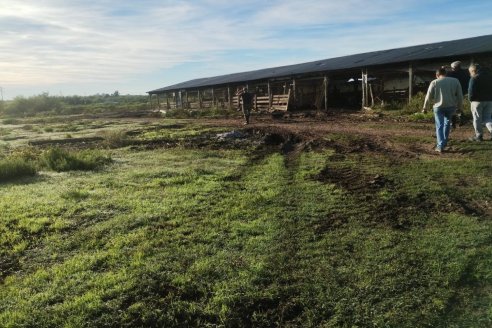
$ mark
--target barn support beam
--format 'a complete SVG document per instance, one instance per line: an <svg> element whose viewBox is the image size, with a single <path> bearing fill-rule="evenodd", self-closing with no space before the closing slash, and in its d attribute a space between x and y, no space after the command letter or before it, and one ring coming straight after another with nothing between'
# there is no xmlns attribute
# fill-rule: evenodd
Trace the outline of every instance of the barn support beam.
<svg viewBox="0 0 492 328"><path fill-rule="evenodd" d="M364 69L362 69L361 74L361 86L362 96L361 109L364 110L366 100L365 87L365 76Z"/></svg>
<svg viewBox="0 0 492 328"><path fill-rule="evenodd" d="M409 76L408 74L409 87L408 92L409 102L411 101L413 94L413 85L414 77L413 79L414 72L413 74L414 70L412 63L410 63L409 66Z"/></svg>
<svg viewBox="0 0 492 328"><path fill-rule="evenodd" d="M198 88L197 92L198 98L198 109L202 109L202 103L200 90Z"/></svg>
<svg viewBox="0 0 492 328"><path fill-rule="evenodd" d="M371 106L369 107L374 108L375 104L373 91L372 84L371 82L369 85L369 93L371 101Z"/></svg>
<svg viewBox="0 0 492 328"><path fill-rule="evenodd" d="M370 91L370 89L368 81L368 70L366 69L362 69L361 87L362 89L362 106L361 106L363 110L369 107L369 96L372 96L372 87Z"/></svg>
<svg viewBox="0 0 492 328"><path fill-rule="evenodd" d="M325 75L323 79L323 89L325 101L325 112L328 112L328 77Z"/></svg>
<svg viewBox="0 0 492 328"><path fill-rule="evenodd" d="M292 85L293 97L294 103L297 103L297 98L296 85L296 81L293 77L292 81Z"/></svg>
<svg viewBox="0 0 492 328"><path fill-rule="evenodd" d="M228 109L231 110L232 110L232 104L231 89L229 85L227 87L227 94L228 100L227 98L228 104Z"/></svg>

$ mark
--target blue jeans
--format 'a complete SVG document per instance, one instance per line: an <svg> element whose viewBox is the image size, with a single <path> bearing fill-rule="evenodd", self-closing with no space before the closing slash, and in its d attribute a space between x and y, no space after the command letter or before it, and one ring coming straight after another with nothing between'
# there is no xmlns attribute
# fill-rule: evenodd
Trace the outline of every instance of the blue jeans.
<svg viewBox="0 0 492 328"><path fill-rule="evenodd" d="M437 107L433 108L435 120L437 143L436 147L442 150L447 145L450 129L451 119L456 110L456 107Z"/></svg>

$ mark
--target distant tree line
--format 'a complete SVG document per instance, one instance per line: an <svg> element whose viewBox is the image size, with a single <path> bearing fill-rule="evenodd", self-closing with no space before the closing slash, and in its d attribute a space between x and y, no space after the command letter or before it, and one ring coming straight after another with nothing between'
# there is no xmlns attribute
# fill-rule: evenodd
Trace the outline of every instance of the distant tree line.
<svg viewBox="0 0 492 328"><path fill-rule="evenodd" d="M144 110L148 108L148 97L143 95L121 95L117 90L112 94L99 94L87 96L53 96L46 93L29 97L19 96L10 101L0 101L0 114L7 116L16 116L20 117L27 116L33 116L39 114L66 114L97 113L115 111L133 111Z"/></svg>

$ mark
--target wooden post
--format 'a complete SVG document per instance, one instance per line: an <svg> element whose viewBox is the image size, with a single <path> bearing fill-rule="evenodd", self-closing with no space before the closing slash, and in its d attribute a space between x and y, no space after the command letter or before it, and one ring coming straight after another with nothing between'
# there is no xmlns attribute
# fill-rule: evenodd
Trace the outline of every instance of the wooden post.
<svg viewBox="0 0 492 328"><path fill-rule="evenodd" d="M271 89L270 80L267 81L267 85L269 101L268 109L270 110L272 106L272 96Z"/></svg>
<svg viewBox="0 0 492 328"><path fill-rule="evenodd" d="M409 92L408 90L409 101L410 103L413 93L413 67L411 62L409 65L409 78L408 76L409 82Z"/></svg>
<svg viewBox="0 0 492 328"><path fill-rule="evenodd" d="M374 103L374 98L372 84L369 84L369 92L371 99L371 108L373 108L375 104Z"/></svg>
<svg viewBox="0 0 492 328"><path fill-rule="evenodd" d="M228 99L228 104L229 110L232 110L232 98L230 86L227 87Z"/></svg>
<svg viewBox="0 0 492 328"><path fill-rule="evenodd" d="M157 94L157 106L160 110L160 101L159 94Z"/></svg>
<svg viewBox="0 0 492 328"><path fill-rule="evenodd" d="M361 81L362 95L362 110L364 110L366 100L365 97L366 97L365 92L365 76L363 68L361 73L362 75Z"/></svg>
<svg viewBox="0 0 492 328"><path fill-rule="evenodd" d="M198 109L202 109L202 105L201 98L200 90L197 90L198 104Z"/></svg>
<svg viewBox="0 0 492 328"><path fill-rule="evenodd" d="M324 107L325 111L328 111L327 101L328 99L328 80L327 76L324 76L323 82L324 92Z"/></svg>
<svg viewBox="0 0 492 328"><path fill-rule="evenodd" d="M297 101L296 86L296 82L294 78L292 80L292 84L293 98L295 104Z"/></svg>
<svg viewBox="0 0 492 328"><path fill-rule="evenodd" d="M213 87L212 90L212 102L211 106L212 108L215 107L215 91Z"/></svg>

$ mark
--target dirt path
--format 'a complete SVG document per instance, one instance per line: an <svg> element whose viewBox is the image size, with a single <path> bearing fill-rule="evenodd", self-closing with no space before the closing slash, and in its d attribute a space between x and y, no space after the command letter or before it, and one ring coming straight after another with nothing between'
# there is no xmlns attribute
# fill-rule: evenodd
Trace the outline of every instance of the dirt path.
<svg viewBox="0 0 492 328"><path fill-rule="evenodd" d="M247 129L278 132L295 135L305 141L323 140L329 142L332 135L337 134L353 137L355 143L349 145L353 151L383 151L393 152L410 156L417 156L423 154L432 154L435 140L434 123L407 122L394 118L383 118L371 114L349 113L342 113L329 116L324 116L319 118L298 116L285 119L275 119L267 115L254 117L251 124L247 126ZM472 134L473 127L469 124L453 130L450 137L450 151L448 155L462 155L459 149L459 144L464 141ZM243 129L242 120L235 119L221 119L203 120L199 122L205 125Z"/></svg>

